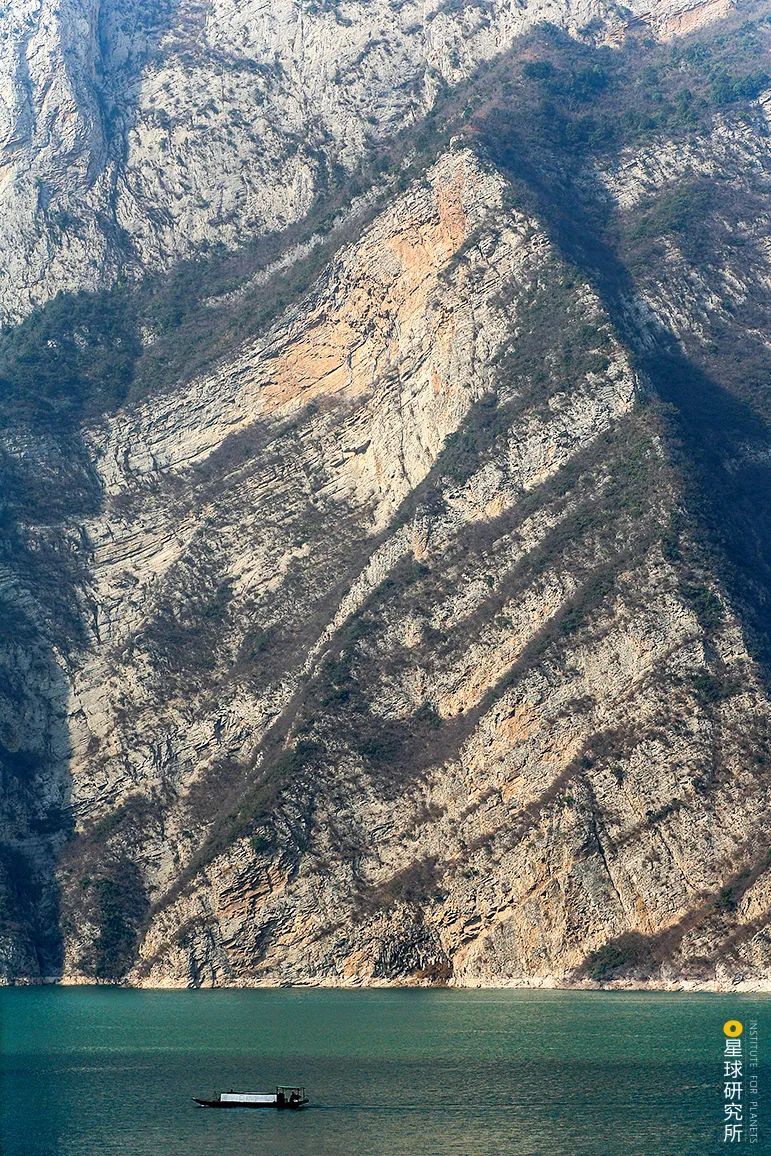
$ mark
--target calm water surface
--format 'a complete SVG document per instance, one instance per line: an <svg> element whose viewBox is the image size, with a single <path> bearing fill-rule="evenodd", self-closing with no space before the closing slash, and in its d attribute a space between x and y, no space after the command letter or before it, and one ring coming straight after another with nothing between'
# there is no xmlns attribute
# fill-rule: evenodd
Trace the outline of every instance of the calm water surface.
<svg viewBox="0 0 771 1156"><path fill-rule="evenodd" d="M770 1072L771 1004L769 997L622 993L296 990L264 991L148 992L105 988L0 990L1 1073L0 1148L4 1156L325 1156L518 1156L631 1156L685 1156L734 1151L771 1152ZM760 1037L761 1118L767 1125L757 1145L723 1145L722 1024L727 1018L758 1019ZM313 1105L306 1112L214 1111L194 1107L189 1097L223 1090L271 1090L276 1082L305 1083Z"/></svg>

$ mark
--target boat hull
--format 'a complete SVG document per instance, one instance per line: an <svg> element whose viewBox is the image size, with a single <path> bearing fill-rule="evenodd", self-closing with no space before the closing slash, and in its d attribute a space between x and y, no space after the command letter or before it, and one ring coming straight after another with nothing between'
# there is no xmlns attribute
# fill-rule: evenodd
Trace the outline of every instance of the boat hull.
<svg viewBox="0 0 771 1156"><path fill-rule="evenodd" d="M193 1101L201 1107L223 1109L266 1109L289 1110L298 1110L304 1108L309 1100L293 1103L260 1102L207 1100L194 1097Z"/></svg>

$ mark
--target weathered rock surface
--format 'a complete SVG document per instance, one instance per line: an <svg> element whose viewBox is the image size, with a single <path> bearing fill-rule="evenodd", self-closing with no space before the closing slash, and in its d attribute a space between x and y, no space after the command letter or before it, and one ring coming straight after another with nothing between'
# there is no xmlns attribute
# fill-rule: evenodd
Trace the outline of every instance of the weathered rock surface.
<svg viewBox="0 0 771 1156"><path fill-rule="evenodd" d="M637 224L664 189L727 172L767 208L768 138L761 101L681 140L635 145L574 175L577 193L616 212L633 278L622 280L609 260L588 262L533 198L472 124L417 177L353 225L311 285L213 367L67 433L9 421L1 439L7 491L35 482L4 531L0 578L0 753L3 757L0 980L117 980L150 985L407 983L767 987L771 977L768 698L753 606L764 604L766 575L753 563L751 591L713 549L665 408L706 413L714 488L756 484L769 440L723 399L719 343L728 332L737 356L767 340L769 252L762 214L734 220L743 243L695 255L676 240L647 260ZM25 311L63 286L94 287L123 271L164 265L209 240L234 246L244 229L268 229L303 215L327 165L354 165L375 136L430 106L437 77L453 83L547 10L547 5L439 5L430 22L407 5L362 16L358 5L181 5L149 27L143 8L16 2L2 19L7 126L4 230L17 229L2 286L7 317ZM548 9L549 18L577 26L606 10L590 3ZM675 388L687 365L707 367L697 398ZM56 198L30 212L36 175ZM238 292L257 301L264 281L249 279ZM76 215L53 233L53 211Z"/></svg>
<svg viewBox="0 0 771 1156"><path fill-rule="evenodd" d="M100 287L129 272L136 275L217 244L236 248L248 235L301 219L340 169L351 171L375 145L423 117L443 87L456 84L483 62L508 49L517 36L543 19L576 30L601 17L618 24L617 6L607 0L480 0L476 2L361 0L307 4L298 0L160 0L13 0L0 11L0 244L5 257L0 273L0 321L14 320L61 290ZM649 18L646 0L631 0L624 11L640 14L655 29L688 30L690 10L706 19L724 14L725 3L697 4L674 0Z"/></svg>

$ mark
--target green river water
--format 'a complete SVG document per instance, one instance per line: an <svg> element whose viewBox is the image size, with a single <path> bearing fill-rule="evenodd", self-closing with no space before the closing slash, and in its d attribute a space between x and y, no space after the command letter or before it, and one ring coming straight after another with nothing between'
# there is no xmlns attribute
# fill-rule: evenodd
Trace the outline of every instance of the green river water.
<svg viewBox="0 0 771 1156"><path fill-rule="evenodd" d="M770 1072L771 996L524 991L386 990L131 991L113 988L47 988L0 990L0 1150L4 1156L398 1156L481 1156L485 1154L563 1156L684 1156L735 1151L771 1152ZM723 1022L732 1017L758 1027L760 1129L757 1142L724 1143ZM271 1091L277 1083L304 1083L312 1104L304 1112L218 1111L196 1108L190 1097L224 1091Z"/></svg>

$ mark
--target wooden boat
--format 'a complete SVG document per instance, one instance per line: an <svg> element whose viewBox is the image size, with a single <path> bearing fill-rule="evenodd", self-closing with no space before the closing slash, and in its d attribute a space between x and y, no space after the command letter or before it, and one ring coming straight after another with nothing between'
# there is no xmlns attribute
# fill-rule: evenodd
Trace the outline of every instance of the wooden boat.
<svg viewBox="0 0 771 1156"><path fill-rule="evenodd" d="M206 1099L193 1097L194 1102L199 1106L212 1108L255 1108L300 1109L306 1106L309 1101L305 1094L305 1088L298 1086L285 1086L279 1085L274 1094L237 1093L232 1090L227 1093L220 1093L216 1099Z"/></svg>

